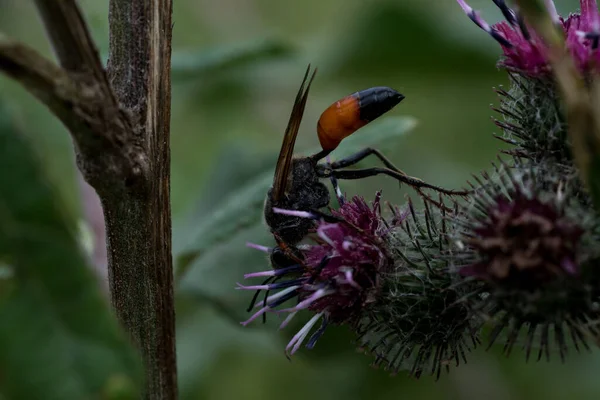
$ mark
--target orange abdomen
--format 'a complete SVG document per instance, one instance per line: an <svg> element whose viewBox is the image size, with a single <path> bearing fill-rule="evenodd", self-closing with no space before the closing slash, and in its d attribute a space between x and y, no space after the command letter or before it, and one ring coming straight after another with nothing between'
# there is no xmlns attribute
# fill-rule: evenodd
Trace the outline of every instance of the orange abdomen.
<svg viewBox="0 0 600 400"><path fill-rule="evenodd" d="M317 129L318 137L321 145L324 150L332 150L336 148L342 140L363 126L367 123L360 119L360 108L357 93L345 97L334 103L323 112L318 122Z"/></svg>
<svg viewBox="0 0 600 400"><path fill-rule="evenodd" d="M386 87L375 87L354 93L334 103L325 110L320 117L317 126L318 137L323 150L330 151L334 150L342 140L370 122L374 120L397 105L405 97L393 89Z"/></svg>

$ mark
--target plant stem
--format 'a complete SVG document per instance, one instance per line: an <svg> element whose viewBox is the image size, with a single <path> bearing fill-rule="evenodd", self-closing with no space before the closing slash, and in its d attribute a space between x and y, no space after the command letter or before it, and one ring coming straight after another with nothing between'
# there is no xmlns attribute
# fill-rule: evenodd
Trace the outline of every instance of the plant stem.
<svg viewBox="0 0 600 400"><path fill-rule="evenodd" d="M101 200L106 224L109 286L116 315L141 353L145 368L144 398L150 400L175 400L177 396L173 278L171 246L170 179L170 129L172 0L110 0L110 59L107 72L102 64L91 35L75 0L35 0L60 65L56 65L22 43L0 36L0 70L20 83L50 109L70 131L74 144L78 166L85 180L94 188Z"/></svg>
<svg viewBox="0 0 600 400"><path fill-rule="evenodd" d="M171 87L170 74L172 1L168 0L111 0L109 16L110 30L110 50L108 68L108 76L119 103L134 119L133 139L142 145L148 164L147 184L118 196L102 198L108 237L109 279L113 304L121 320L142 352L147 382L145 399L177 399L172 256L171 251L170 175L170 117Z"/></svg>

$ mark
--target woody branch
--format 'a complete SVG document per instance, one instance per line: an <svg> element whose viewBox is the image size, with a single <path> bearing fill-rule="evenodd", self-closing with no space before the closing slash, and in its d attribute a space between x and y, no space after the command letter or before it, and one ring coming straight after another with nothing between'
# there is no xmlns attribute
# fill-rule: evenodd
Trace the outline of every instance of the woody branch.
<svg viewBox="0 0 600 400"><path fill-rule="evenodd" d="M146 385L144 391L146 399L177 399L174 333L174 316L171 251L170 182L170 73L172 0L111 0L109 17L110 29L110 59L107 69L103 66L82 14L74 0L35 0L60 66L45 58L34 50L12 39L0 35L0 70L20 83L62 121L72 136L78 166L85 179L97 192L102 202L106 222L110 292L113 306L120 321L141 353L145 366Z"/></svg>

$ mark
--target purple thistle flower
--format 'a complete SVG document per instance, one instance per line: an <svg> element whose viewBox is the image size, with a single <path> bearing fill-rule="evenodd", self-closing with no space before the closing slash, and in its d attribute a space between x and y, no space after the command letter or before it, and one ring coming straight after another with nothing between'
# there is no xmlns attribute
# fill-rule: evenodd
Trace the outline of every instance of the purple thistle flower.
<svg viewBox="0 0 600 400"><path fill-rule="evenodd" d="M470 286L471 294L465 296L466 304L472 313L491 323L488 348L498 341L504 341L503 352L508 356L516 346L523 345L526 361L530 358L534 347L538 349L538 361L545 355L548 361L552 350L556 350L563 361L571 347L578 352L582 347L589 349L589 342L600 343L598 300L600 296L599 287L597 233L598 217L581 191L579 182L563 173L561 167L552 162L515 159L511 165L502 161L500 166L493 164L496 176L482 173L482 179L475 178L479 185L472 197L470 204L461 211L457 241L457 250L453 257L454 265L461 275L470 277L462 282Z"/></svg>
<svg viewBox="0 0 600 400"><path fill-rule="evenodd" d="M286 268L248 274L244 278L264 276L275 277L274 283L252 286L237 285L241 289L278 292L266 297L265 301L255 307L260 309L242 324L246 325L265 313L288 313L280 328L286 326L300 310L310 310L315 314L297 333L287 345L286 353L290 355L296 352L308 337L307 348L312 348L324 332L328 324L339 324L356 322L365 306L374 300L380 288L380 275L392 268L393 262L387 253L385 239L390 230L381 215L381 193L378 192L372 206L368 205L363 198L356 196L342 205L339 210L332 210L332 215L341 221L333 223L320 219L317 224L315 244L300 248L304 258L303 263ZM300 215L296 211L276 210L276 212L296 215L308 218L318 219L317 215L305 212ZM278 307L291 300L297 301L294 306L282 309ZM322 325L309 337L309 335L320 319ZM261 246L251 245L260 250L269 251ZM280 278L289 278L283 282Z"/></svg>
<svg viewBox="0 0 600 400"><path fill-rule="evenodd" d="M489 24L463 0L456 0L471 20L500 43L505 57L500 63L501 67L534 77L547 76L550 72L550 66L548 60L548 47L536 32L528 28L518 12L508 7L504 0L493 0L507 20L494 25ZM566 19L558 15L553 0L545 0L546 7L551 17L557 26L563 29L565 37L565 45L572 55L579 70L585 73L599 65L600 55L598 48L600 37L600 16L596 0L580 0L581 12L569 15Z"/></svg>
<svg viewBox="0 0 600 400"><path fill-rule="evenodd" d="M582 228L567 219L560 208L556 204L542 201L534 195L528 195L517 184L509 198L500 193L491 199L482 214L475 220L471 231L465 241L478 256L479 260L474 263L461 268L461 274L495 282L512 282L512 284L537 287L541 284L562 276L575 276L579 274L576 253L579 241L584 232Z"/></svg>

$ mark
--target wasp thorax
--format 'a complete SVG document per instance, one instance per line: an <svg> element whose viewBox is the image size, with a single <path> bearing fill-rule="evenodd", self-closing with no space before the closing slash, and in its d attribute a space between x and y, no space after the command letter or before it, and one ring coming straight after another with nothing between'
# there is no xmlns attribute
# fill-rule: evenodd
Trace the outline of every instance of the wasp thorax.
<svg viewBox="0 0 600 400"><path fill-rule="evenodd" d="M292 171L289 178L289 188L279 201L273 200L272 189L268 192L265 205L265 220L273 233L289 244L295 244L302 240L315 224L314 220L288 215L273 213L273 207L291 210L310 211L319 209L328 205L330 200L329 192L326 186L320 182L315 172L316 161L306 157L294 159L292 163Z"/></svg>

